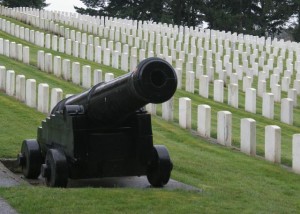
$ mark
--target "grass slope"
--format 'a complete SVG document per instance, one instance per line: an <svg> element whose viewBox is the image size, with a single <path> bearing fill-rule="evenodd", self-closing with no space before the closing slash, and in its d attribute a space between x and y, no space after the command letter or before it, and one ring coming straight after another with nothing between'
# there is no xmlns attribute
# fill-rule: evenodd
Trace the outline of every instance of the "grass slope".
<svg viewBox="0 0 300 214"><path fill-rule="evenodd" d="M241 109L235 109L221 103L217 103L209 99L205 99L197 95L178 90L175 96L174 117L174 123L167 123L158 117L153 117L153 123L154 143L168 146L174 165L172 178L200 188L203 192L190 192L181 190L171 191L160 189L119 189L87 188L53 189L41 187L30 187L0 188L0 196L8 200L11 205L21 213L173 213L241 213L297 213L300 208L300 192L299 175L292 173L278 165L271 164L258 157L257 158L249 157L235 150L210 143L178 127L178 97L190 97L193 102L192 112L193 128L196 129L196 109L198 104L208 104L212 106L212 136L216 138L216 112L222 110L228 110L233 112L233 144L239 147L239 122L241 118L251 117L257 120L257 148L259 156L264 154L264 125L279 125L282 129L282 159L285 164L291 165L291 135L300 131L299 127L286 125L278 121L278 115L275 121L264 118L259 115L250 114ZM0 92L0 157L14 157L19 152L22 140L28 138L36 138L36 129L46 116L22 104ZM31 56L31 66L27 66L0 55L1 65L5 65L9 69L13 69L19 74L25 74L27 78L35 78L38 83L43 82L49 83L50 87L59 87L63 89L65 94L70 93L77 93L83 90L82 88L48 74L40 72L32 65L36 65L36 54L41 48L0 32L0 37L30 46ZM74 58L56 52L46 51L81 63L81 65L91 64L93 69L101 68L105 71L111 71L118 75L123 73L119 70L113 69L80 59ZM297 124L299 124L299 107L295 111ZM259 98L257 106L262 104ZM160 105L157 112L161 113Z"/></svg>
<svg viewBox="0 0 300 214"><path fill-rule="evenodd" d="M210 98L206 99L198 95L196 90L195 94L189 93L182 90L178 90L175 96L174 115L174 121L178 123L178 99L181 97L189 97L192 101L192 126L195 131L197 127L197 105L202 104L209 104L212 108L212 137L217 138L217 112L225 110L229 111L233 113L233 146L240 147L240 119L245 118L254 118L257 122L257 154L264 156L264 127L268 125L278 125L282 130L282 163L289 166L292 166L292 135L295 134L300 133L300 107L294 108L294 127L280 122L280 104L276 103L274 108L275 112L274 111L275 118L272 120L265 118L261 116L262 108L262 99L258 97L257 100L257 114L254 114L244 111L245 94L241 91L242 81L240 81L239 86L240 87L239 98L241 104L239 109L234 108L224 104L228 102L226 98L228 93L227 87L224 90L224 95L225 99L223 103L220 103L213 101L213 87L210 83ZM36 66L37 51L42 49L46 52L50 52L54 55L60 55L63 59L67 58L74 62L77 61L81 63L81 65L91 65L92 70L101 68L105 72L112 72L117 76L124 74L124 72L117 69L115 69L85 60L42 48L41 48L0 31L0 37L30 46L30 51L31 57L30 62L32 66L27 66L15 61L8 59L3 56L0 56L1 64L6 65L8 69L13 69L18 73L26 75L26 78L33 78L37 79L38 83L43 82L49 83L51 88L54 87L59 87L64 90L64 94L77 93L83 90L83 89L70 83L66 83L66 82L53 76L37 71ZM37 29L10 18L9 20L15 23L31 29ZM158 114L161 115L161 106L158 106ZM282 93L282 97L286 97L286 93ZM257 79L254 80L254 85L256 85ZM198 81L196 84L196 88L198 88ZM183 84L184 86L185 79L183 79Z"/></svg>
<svg viewBox="0 0 300 214"><path fill-rule="evenodd" d="M195 213L199 212L212 213L234 213L238 212L253 213L296 213L300 208L300 190L299 175L289 172L278 165L271 164L259 158L251 158L237 151L214 144L209 143L202 139L180 128L175 124L167 123L156 117L153 117L153 124L154 140L156 144L163 144L168 147L174 164L172 178L200 188L202 192L192 192L181 190L171 191L160 189L121 189L85 188L53 189L41 187L30 187L0 188L0 196L5 198L15 208L21 213L150 213ZM22 135L29 137L35 136L35 128L43 116L32 109L20 104L13 99L1 94L1 101L6 100L6 106L11 107L7 110L6 115L11 115L9 119L13 122L21 118L31 118L26 125L21 123L20 131L28 126L28 133L25 129L23 134L16 129L12 136ZM15 113L10 114L9 110Z"/></svg>

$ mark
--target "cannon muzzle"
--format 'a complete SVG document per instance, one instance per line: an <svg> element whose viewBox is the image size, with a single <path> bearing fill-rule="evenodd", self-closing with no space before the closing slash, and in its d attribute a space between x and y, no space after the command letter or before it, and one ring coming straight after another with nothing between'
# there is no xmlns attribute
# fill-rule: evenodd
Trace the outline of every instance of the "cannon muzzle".
<svg viewBox="0 0 300 214"><path fill-rule="evenodd" d="M75 105L83 107L83 108L89 119L100 122L104 125L107 124L114 124L121 121L129 115L149 103L161 103L170 99L175 93L177 86L177 77L175 71L169 63L159 58L148 58L140 63L134 71L119 77L109 82L97 84L89 90L77 95L64 99L53 108L52 113L63 112L67 105L68 106Z"/></svg>

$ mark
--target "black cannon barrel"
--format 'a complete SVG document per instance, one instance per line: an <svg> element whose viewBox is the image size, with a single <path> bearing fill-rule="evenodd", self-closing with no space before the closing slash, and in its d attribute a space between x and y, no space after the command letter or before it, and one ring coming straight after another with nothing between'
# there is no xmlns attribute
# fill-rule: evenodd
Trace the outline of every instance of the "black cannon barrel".
<svg viewBox="0 0 300 214"><path fill-rule="evenodd" d="M116 122L132 113L149 103L161 103L170 99L175 93L177 86L177 77L175 71L169 63L159 58L152 57L142 61L135 70L125 75L119 77L109 82L96 85L89 90L77 95L69 97L57 104L52 111L52 113L63 110L66 105L80 105L84 106L87 116L92 120L96 120L104 124Z"/></svg>

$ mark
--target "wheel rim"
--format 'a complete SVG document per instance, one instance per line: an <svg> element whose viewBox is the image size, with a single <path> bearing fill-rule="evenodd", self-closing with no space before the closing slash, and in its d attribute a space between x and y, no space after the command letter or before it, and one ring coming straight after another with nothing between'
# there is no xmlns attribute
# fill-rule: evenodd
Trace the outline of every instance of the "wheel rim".
<svg viewBox="0 0 300 214"><path fill-rule="evenodd" d="M54 149L49 149L46 155L45 163L47 172L45 178L46 185L50 187L65 187L67 186L68 176L68 171L67 162L64 154Z"/></svg>
<svg viewBox="0 0 300 214"><path fill-rule="evenodd" d="M22 160L21 163L22 171L25 177L28 178L36 178L39 176L40 172L40 167L42 160L41 156L40 151L39 145L36 140L24 140L22 144L21 151Z"/></svg>
<svg viewBox="0 0 300 214"><path fill-rule="evenodd" d="M161 187L168 183L171 173L173 166L169 156L168 150L163 146L155 146L154 149L153 161L149 167L148 169L147 176L148 180L152 186L157 187Z"/></svg>

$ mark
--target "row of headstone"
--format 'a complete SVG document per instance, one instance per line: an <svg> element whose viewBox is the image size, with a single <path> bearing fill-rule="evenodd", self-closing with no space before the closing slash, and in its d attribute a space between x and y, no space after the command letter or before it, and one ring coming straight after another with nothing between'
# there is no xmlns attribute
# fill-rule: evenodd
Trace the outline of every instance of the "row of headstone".
<svg viewBox="0 0 300 214"><path fill-rule="evenodd" d="M281 163L281 128L277 126L273 125L269 125L265 127L265 159L269 161L277 163ZM256 121L250 118L242 118L240 126L240 147L241 151L249 155L256 156ZM217 142L222 145L230 147L232 142L232 116L231 112L225 111L219 111L217 117ZM210 138L211 134L211 107L207 105L198 105L197 114L197 130L198 134L206 138ZM192 129L192 122L191 120L192 116L191 103L191 99L184 97L179 99L179 124L181 128L188 129ZM300 135L296 133L293 137L292 163L293 170L298 173L300 173Z"/></svg>
<svg viewBox="0 0 300 214"><path fill-rule="evenodd" d="M186 89L188 91L193 92L194 90L193 84L194 86L193 76L194 76L192 71L189 71L186 79L187 80ZM216 101L222 102L223 98L223 97L222 93L219 93L217 92L221 90L214 90L214 96ZM255 109L253 104L252 102L252 106L250 109L247 104L246 106L246 110L255 113ZM104 61L106 65L109 65L109 63L107 59L110 59L109 54L105 54L106 58ZM220 81L216 81L215 84L217 87L214 88L222 88L222 85ZM244 81L251 78L247 77L242 80L244 80L243 82L247 83L247 81ZM277 95L275 98L275 100L281 100L280 97L276 99ZM51 70L51 66L47 67L46 68ZM67 80L69 78L68 75L66 76ZM243 87L245 91L247 87ZM50 65L52 65L52 63L47 63ZM276 93L276 91L275 91L275 95L280 93ZM49 62L52 62L50 59ZM137 63L133 63L134 65ZM276 88L275 86L272 88ZM264 93L260 93L258 94L262 94ZM80 54L83 55L85 54ZM133 61L135 60L130 60ZM65 66L68 67L70 66ZM48 61L47 59L46 61ZM248 100L247 98L246 100ZM246 94L247 96L247 93Z"/></svg>
<svg viewBox="0 0 300 214"><path fill-rule="evenodd" d="M30 62L30 51L28 46L24 46L21 44L17 44L6 39L0 38L0 54L22 62L25 64L29 64Z"/></svg>
<svg viewBox="0 0 300 214"><path fill-rule="evenodd" d="M218 133L220 133L218 136L218 142L224 145L231 145L231 138L230 134L231 130L229 128L228 124L231 124L231 112L218 112ZM278 147L278 139L280 139L278 136L278 127L266 127L266 137L266 141L272 141L274 138L276 142L273 144L266 146L266 151L279 151L275 154L266 152L266 159L273 161L278 162L278 153L280 158L280 150ZM179 118L179 122L183 128L190 128L191 117L190 113L187 109L191 108L190 100L186 99L182 99L179 103L181 103L180 107L182 114ZM250 98L245 100L253 100L256 95L256 90L249 87L245 87L246 97ZM285 99L287 100L282 101L282 105L286 106L285 109L292 109L293 103L290 99ZM253 102L248 101L249 105L246 104L246 110L250 111L255 113ZM47 93L47 86L42 83L39 87L40 94ZM187 82L193 83L192 78L194 75L193 71L188 71ZM222 101L222 94L216 93L215 98ZM216 85L220 87L223 85L222 80L216 80ZM87 65L83 67L84 72L89 73L90 69ZM46 104L41 100L40 109L43 109ZM171 101L167 103L165 109L170 109L170 105ZM21 82L23 78L22 76L19 76L16 81ZM6 76L12 76L12 72L8 72ZM6 93L10 93L12 89L8 88ZM11 77L5 82L11 82ZM281 114L286 116L286 113L282 111ZM193 92L193 90L191 87L187 89ZM224 132L223 129L226 125L226 129ZM201 110L207 112L206 108L203 108L206 110ZM168 115L166 118L170 118ZM288 82L288 78L286 81ZM206 89L202 91L206 91ZM265 95L265 93L262 94ZM23 95L17 95L22 96Z"/></svg>
<svg viewBox="0 0 300 214"><path fill-rule="evenodd" d="M14 96L18 100L25 103L29 107L35 108L40 112L48 114L51 110L63 97L63 91L58 88L54 88L50 89L49 85L45 83L40 83L37 88L37 83L35 79L26 79L24 75L16 75L13 70L6 70L5 66L0 66L0 89L6 92L10 96ZM51 94L50 92L51 89Z"/></svg>
<svg viewBox="0 0 300 214"><path fill-rule="evenodd" d="M214 86L215 84L214 91L214 97L215 101L222 102L224 98L223 93L223 84L221 80L216 80ZM186 86L186 90L193 93L194 91L194 72L190 71L188 73L187 71ZM257 99L252 99L248 98L250 99L246 99L246 104L245 106L247 111L254 113L256 113L256 107L255 102L251 102ZM63 65L64 76L65 79L69 80L71 76L70 73L70 63L67 61L63 61ZM45 58L46 65L45 66L45 70L49 73L52 69L53 71L52 62L52 57L48 54ZM105 55L104 53L105 57L104 64L109 65L110 56L109 51L108 52L106 48L107 53ZM252 90L247 90L246 95L246 97L249 97L250 92L252 92L252 98L256 98L256 92L253 92L254 89L250 89ZM88 87L90 86L89 81L83 81L83 85L84 87ZM55 65L60 68L58 61L60 60L55 60ZM132 69L136 66L136 62L131 64L133 64ZM244 82L247 83L247 79L243 78ZM234 100L239 100L235 98L238 96L238 95L235 94L235 96ZM250 86L246 87L248 86L242 88L244 88L245 91ZM274 100L281 100L280 97ZM134 62L134 56L131 62ZM276 91L275 90L275 95L281 93L276 93ZM54 69L59 71L60 69L61 68L57 69ZM233 103L236 107L236 103L232 102ZM263 93L258 93L261 94L265 94ZM297 96L293 96L294 98ZM292 111L290 114L292 115ZM60 75L59 72L58 75ZM291 121L293 120L288 120Z"/></svg>
<svg viewBox="0 0 300 214"><path fill-rule="evenodd" d="M266 93L266 87L261 86L258 93L262 98L263 103L262 106L262 115L267 118L274 119L274 108L275 102L281 102L281 121L288 124L293 124L293 107L297 106L297 89L289 89L288 98L281 99L281 90L274 91L274 93ZM251 87L252 83L252 78L245 77L243 83L243 89L245 92L245 110L252 113L256 114L256 110L257 90ZM228 86L228 105L239 108L239 93L238 86L237 82L233 81ZM223 80L214 80L213 91L213 97L214 101L224 103L224 97L225 85ZM206 75L201 75L199 79L199 95L208 99L209 95L209 77ZM187 87L190 86L194 86L195 78L194 72L188 72L186 79L186 91L194 93L194 87Z"/></svg>
<svg viewBox="0 0 300 214"><path fill-rule="evenodd" d="M287 87L284 87L284 86L289 84L290 80L289 82L288 76L283 83L282 86L283 84L282 90L285 91L287 90ZM280 99L279 98L279 100L280 100Z"/></svg>
<svg viewBox="0 0 300 214"><path fill-rule="evenodd" d="M45 11L45 12L48 16L45 17L49 17L53 18L53 20L57 21L61 21L63 22L70 19L74 18L75 17L70 15L72 14L65 14L58 12L53 12ZM185 33L192 33L199 30L198 28L194 28L196 29L186 27L185 26L184 31L182 26L179 27L175 25L173 30L169 29L174 26L170 25L170 28L164 24L163 23L163 27L156 28L161 30L168 29L165 31L171 31L172 33L177 30L181 32L185 31ZM127 20L123 20L123 23L121 19L106 18L106 26L113 26L117 25L117 22L120 21L120 25L124 25L125 24L130 23L135 26L137 26L137 22L135 21ZM104 23L103 17L97 17L81 16L77 18L82 22L87 21L86 24L91 24L92 21L97 22L94 24L100 24ZM152 29L156 29L154 24L152 23L143 22L139 22L138 25L139 29L147 29L147 27ZM221 32L215 31L211 31L212 36L218 37L219 39L220 35L224 35L228 36L230 33ZM263 37L259 38L257 37L253 37L257 39L259 40L263 40L264 44L265 40ZM247 42L247 37L251 37L252 37L254 36L245 35L245 39ZM85 26L84 29L89 29L92 27L89 27ZM243 37L243 35L239 35L239 37ZM76 25L73 27L77 27ZM275 42L272 43L276 44ZM235 37L237 37L236 34ZM219 35L214 35L217 34ZM250 39L251 42L251 38Z"/></svg>
<svg viewBox="0 0 300 214"><path fill-rule="evenodd" d="M79 31L78 33L80 33ZM85 38L85 40L86 40L86 39Z"/></svg>
<svg viewBox="0 0 300 214"><path fill-rule="evenodd" d="M92 75L91 66L87 65L81 66L79 62L72 62L68 59L63 59L59 56L55 56L53 57L51 53L46 53L42 50L39 50L37 54L37 65L38 69L48 73L53 73L56 77L61 77L67 81L71 81L75 84L80 85L85 88L89 88L93 85L95 85L103 81L102 74L102 69L95 69ZM114 78L113 74L109 73L108 75L106 72L105 76L104 81L107 81Z"/></svg>
<svg viewBox="0 0 300 214"><path fill-rule="evenodd" d="M113 62L112 63L115 68L118 68L118 57L118 53L114 53L113 55ZM287 78L285 78L286 81L281 85L283 85L282 90L286 91L287 90L288 90L287 84L288 85L290 81L287 76ZM81 48L82 50L80 56L83 58L85 58L85 48ZM193 86L194 85L187 85L186 87L190 88L187 90L193 92L194 91ZM90 53L88 57L91 61L93 57L92 55L93 51L88 51L88 53ZM108 56L110 52L106 50L105 58L108 59L110 59L110 57ZM109 60L104 60L104 64L108 65L110 64ZM125 65L122 64L121 68L126 69L126 64L128 63L125 63ZM134 59L136 58L132 57L134 58L130 60L130 62L134 62ZM60 48L61 50L59 51L63 51L64 48ZM114 56L116 56L117 54L117 57L114 57ZM100 60L97 61L101 61L101 58ZM132 64L136 65L134 63ZM123 59L122 61L124 61ZM189 79L188 77L187 79ZM191 83L193 83L192 81ZM261 94L260 92L259 94ZM279 98L278 100L280 100Z"/></svg>
<svg viewBox="0 0 300 214"><path fill-rule="evenodd" d="M56 20L60 20L63 19L61 18L65 16L63 16L59 16L59 19ZM142 27L140 26L139 26L140 28ZM32 14L32 13L31 12L31 14ZM86 28L86 27L85 26L85 28ZM213 32L213 31L212 30L212 32ZM221 35L222 35L222 34L221 33Z"/></svg>

